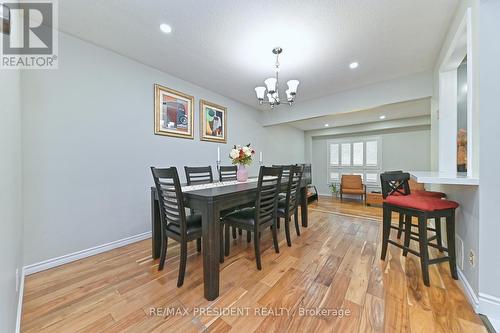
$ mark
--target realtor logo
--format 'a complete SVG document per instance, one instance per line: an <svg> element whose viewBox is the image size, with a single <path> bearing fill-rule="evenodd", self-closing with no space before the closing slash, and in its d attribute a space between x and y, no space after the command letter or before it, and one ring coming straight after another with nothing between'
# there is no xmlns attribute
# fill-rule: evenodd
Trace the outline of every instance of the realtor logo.
<svg viewBox="0 0 500 333"><path fill-rule="evenodd" d="M0 53L1 57L0 68L5 69L57 69L58 65L58 27L57 4L55 0L22 0L18 2L6 2L0 3L3 30L0 33L2 39Z"/></svg>

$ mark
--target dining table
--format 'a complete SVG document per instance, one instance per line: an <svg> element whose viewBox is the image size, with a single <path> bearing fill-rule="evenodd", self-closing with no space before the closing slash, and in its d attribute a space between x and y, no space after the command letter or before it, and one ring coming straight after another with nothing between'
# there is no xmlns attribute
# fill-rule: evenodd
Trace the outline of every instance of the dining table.
<svg viewBox="0 0 500 333"><path fill-rule="evenodd" d="M221 211L225 211L255 202L257 194L257 178L251 178L244 182L231 181L227 182L217 182L201 185L187 186L183 184L182 189L185 206L194 210L202 216L202 248L203 262L204 296L207 300L215 300L219 295L219 261L221 248L220 233L220 217ZM151 212L152 234L152 256L154 260L160 257L161 247L161 222L157 191L155 187L151 187ZM300 185L299 200L301 223L303 227L308 227L307 196L307 187L311 182L311 173L304 172ZM287 180L283 179L281 183L281 192L286 192Z"/></svg>

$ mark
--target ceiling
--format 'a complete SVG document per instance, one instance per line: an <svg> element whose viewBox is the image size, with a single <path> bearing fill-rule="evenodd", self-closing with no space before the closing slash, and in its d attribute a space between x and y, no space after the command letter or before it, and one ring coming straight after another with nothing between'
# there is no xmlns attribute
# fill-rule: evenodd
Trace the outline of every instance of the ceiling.
<svg viewBox="0 0 500 333"><path fill-rule="evenodd" d="M385 80L431 69L436 59L442 40L459 1L455 0L272 0L213 0L209 1L191 0L166 1L150 0L59 0L59 27L63 31L131 58L254 107L258 107L253 88L273 74L274 56L271 51L276 45L283 48L280 77L282 82L292 78L300 80L297 102L315 98ZM168 35L161 32L158 26L167 22L174 30ZM348 64L355 60L361 65L355 70L350 70Z"/></svg>
<svg viewBox="0 0 500 333"><path fill-rule="evenodd" d="M365 110L350 112L312 118L288 123L290 125L296 128L306 131L331 128L369 123L386 121L430 115L430 98L425 98L416 100L398 103L394 103ZM379 116L385 116L386 118L381 120ZM328 127L324 126L328 123Z"/></svg>

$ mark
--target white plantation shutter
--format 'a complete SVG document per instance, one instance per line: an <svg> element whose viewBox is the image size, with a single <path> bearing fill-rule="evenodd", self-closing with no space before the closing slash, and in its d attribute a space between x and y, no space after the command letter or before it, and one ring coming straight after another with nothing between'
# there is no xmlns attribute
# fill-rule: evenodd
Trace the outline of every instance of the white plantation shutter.
<svg viewBox="0 0 500 333"><path fill-rule="evenodd" d="M349 143L345 143L341 144L341 162L342 166L350 166L351 164L351 144Z"/></svg>
<svg viewBox="0 0 500 333"><path fill-rule="evenodd" d="M378 141L367 141L366 144L366 166L377 166L378 164Z"/></svg>
<svg viewBox="0 0 500 333"><path fill-rule="evenodd" d="M377 183L378 181L378 174L376 173L369 173L367 172L365 176L366 176L365 179L367 183Z"/></svg>
<svg viewBox="0 0 500 333"><path fill-rule="evenodd" d="M364 161L363 162L364 156L364 143L362 142L356 142L354 143L353 144L353 163L351 163L355 166L362 166Z"/></svg>
<svg viewBox="0 0 500 333"><path fill-rule="evenodd" d="M338 166L339 164L339 144L330 144L330 165L334 166Z"/></svg>

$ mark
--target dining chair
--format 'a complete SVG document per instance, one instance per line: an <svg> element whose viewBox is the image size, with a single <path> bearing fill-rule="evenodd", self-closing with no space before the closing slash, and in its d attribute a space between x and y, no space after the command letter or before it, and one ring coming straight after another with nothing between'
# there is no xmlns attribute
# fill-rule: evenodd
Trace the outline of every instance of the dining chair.
<svg viewBox="0 0 500 333"><path fill-rule="evenodd" d="M260 251L260 234L265 228L270 227L272 234L275 252L279 254L279 247L277 237L277 226L276 226L278 202L278 196L281 184L282 172L282 168L267 167L261 166L257 186L257 195L254 207L249 207L236 211L225 216L222 221L224 226L225 238L225 255L229 256L229 226L235 227L254 233L254 246L257 269L262 270Z"/></svg>
<svg viewBox="0 0 500 333"><path fill-rule="evenodd" d="M237 180L237 168L236 164L231 166L220 166L219 169L219 181L223 182L224 181L232 181ZM242 236L242 229L232 228L232 235L233 239L237 239L237 233ZM233 212L233 209L232 209L228 211L223 211L220 216L224 216L226 213ZM250 232L247 232L247 239L249 243L250 241Z"/></svg>
<svg viewBox="0 0 500 333"><path fill-rule="evenodd" d="M151 168L158 195L158 199L160 208L161 230L161 248L160 261L158 269L159 271L163 270L167 252L168 238L171 238L180 243L180 265L178 277L177 287L183 286L187 259L187 243L196 239L197 245L197 251L201 253L202 223L202 217L198 214L193 214L186 217L184 202L179 179L177 169L173 167L163 169Z"/></svg>
<svg viewBox="0 0 500 333"><path fill-rule="evenodd" d="M187 183L189 185L203 184L212 183L213 181L213 176L211 166L201 167L192 167L184 166Z"/></svg>
<svg viewBox="0 0 500 333"><path fill-rule="evenodd" d="M282 168L283 171L282 176L282 180L286 180L288 181L290 173L290 171L293 165L272 165L273 167ZM279 200L283 199L286 197L286 193L285 192L281 192L280 194L279 192ZM280 226L280 220L278 220L277 223L277 227L279 230Z"/></svg>
<svg viewBox="0 0 500 333"><path fill-rule="evenodd" d="M298 220L298 202L299 188L301 181L303 173L303 167L298 165L294 165L296 166L291 166L287 183L287 189L286 193L285 198L280 198L278 203L277 218L277 226L279 223L280 218L284 218L285 222L285 233L288 247L291 246L291 241L289 223L293 214L296 232L297 236L300 236L300 232Z"/></svg>
<svg viewBox="0 0 500 333"><path fill-rule="evenodd" d="M224 181L232 181L237 180L237 168L236 164L231 166L220 166L219 169L219 181L223 182Z"/></svg>

